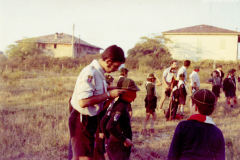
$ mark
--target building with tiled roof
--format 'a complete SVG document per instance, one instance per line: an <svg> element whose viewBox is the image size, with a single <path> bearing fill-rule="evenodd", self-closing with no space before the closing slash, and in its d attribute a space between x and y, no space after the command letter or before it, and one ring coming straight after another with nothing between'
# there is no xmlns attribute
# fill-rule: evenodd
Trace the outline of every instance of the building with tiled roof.
<svg viewBox="0 0 240 160"><path fill-rule="evenodd" d="M99 54L102 48L99 47L88 43L76 37L74 37L74 55L72 55L72 35L70 35L63 33L54 33L56 34L52 34L44 36L37 37L33 38L35 43L37 43L39 48L46 54L49 55L56 57L79 57L83 56L87 54ZM22 41L23 40L19 40L15 42L17 43L21 43Z"/></svg>
<svg viewBox="0 0 240 160"><path fill-rule="evenodd" d="M238 45L240 41L240 32L235 31L203 24L195 26L183 28L162 32L162 34L170 39L173 42L166 44L170 49L171 54L174 59L188 59L197 61L203 59L226 60L238 60L238 52L239 50Z"/></svg>

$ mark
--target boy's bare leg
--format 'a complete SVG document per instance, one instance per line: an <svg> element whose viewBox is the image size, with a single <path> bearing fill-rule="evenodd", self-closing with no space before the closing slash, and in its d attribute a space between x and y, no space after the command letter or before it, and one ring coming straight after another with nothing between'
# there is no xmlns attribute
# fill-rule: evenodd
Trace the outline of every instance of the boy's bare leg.
<svg viewBox="0 0 240 160"><path fill-rule="evenodd" d="M180 106L180 115L182 116L184 113L184 105L182 103Z"/></svg>
<svg viewBox="0 0 240 160"><path fill-rule="evenodd" d="M163 104L166 98L166 93L165 95L166 87L165 89L164 85L162 85L162 91L161 98L159 104L159 108L162 109Z"/></svg>
<svg viewBox="0 0 240 160"><path fill-rule="evenodd" d="M146 113L146 116L143 122L143 129L146 129L147 123L150 117L150 113Z"/></svg>
<svg viewBox="0 0 240 160"><path fill-rule="evenodd" d="M157 116L155 112L153 112L152 115L153 116L150 123L150 129L154 129L154 126Z"/></svg>

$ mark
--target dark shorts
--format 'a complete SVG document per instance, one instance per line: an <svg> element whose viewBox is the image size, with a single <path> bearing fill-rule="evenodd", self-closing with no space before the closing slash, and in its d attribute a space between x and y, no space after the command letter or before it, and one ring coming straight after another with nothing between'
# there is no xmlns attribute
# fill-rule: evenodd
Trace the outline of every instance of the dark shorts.
<svg viewBox="0 0 240 160"><path fill-rule="evenodd" d="M228 90L225 92L225 96L228 97L232 98L235 97L235 94L233 90Z"/></svg>
<svg viewBox="0 0 240 160"><path fill-rule="evenodd" d="M216 97L220 97L220 86L213 86L212 89L213 94L214 93Z"/></svg>
<svg viewBox="0 0 240 160"><path fill-rule="evenodd" d="M94 145L94 139L95 141L94 135L96 131L98 122L97 120L97 116L89 117L91 116L82 115L82 123L80 123L80 115L78 111L74 110L73 110L70 115L69 120L69 126L71 142L72 146L73 156L82 156L93 157Z"/></svg>
<svg viewBox="0 0 240 160"><path fill-rule="evenodd" d="M130 155L131 151L131 147L125 147L123 142L119 141L111 141L111 139L109 139L108 143L108 147L107 152L110 160L129 160Z"/></svg>
<svg viewBox="0 0 240 160"><path fill-rule="evenodd" d="M180 96L179 99L179 105L185 105L186 99L186 97L182 96Z"/></svg>
<svg viewBox="0 0 240 160"><path fill-rule="evenodd" d="M157 97L153 96L146 96L145 101L146 114L147 113L152 113L150 114L154 113L157 105Z"/></svg>

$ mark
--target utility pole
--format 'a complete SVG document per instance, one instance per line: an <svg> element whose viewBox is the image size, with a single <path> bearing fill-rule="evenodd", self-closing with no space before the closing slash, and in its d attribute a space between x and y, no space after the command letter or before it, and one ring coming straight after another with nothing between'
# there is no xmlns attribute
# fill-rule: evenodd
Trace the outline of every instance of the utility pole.
<svg viewBox="0 0 240 160"><path fill-rule="evenodd" d="M72 58L74 58L74 23L73 25L73 29L72 42Z"/></svg>

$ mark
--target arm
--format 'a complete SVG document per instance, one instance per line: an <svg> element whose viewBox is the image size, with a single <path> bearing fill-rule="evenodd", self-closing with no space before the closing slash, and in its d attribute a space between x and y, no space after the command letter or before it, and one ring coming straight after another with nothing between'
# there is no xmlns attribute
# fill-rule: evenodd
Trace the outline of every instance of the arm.
<svg viewBox="0 0 240 160"><path fill-rule="evenodd" d="M83 108L94 105L103 101L109 98L115 98L119 96L121 94L127 90L120 89L117 89L109 91L110 97L108 96L107 92L100 95L95 96L91 96L91 97L85 99L79 100L79 104L81 108Z"/></svg>
<svg viewBox="0 0 240 160"><path fill-rule="evenodd" d="M207 79L207 81L205 82L210 83L213 81L213 78L209 78L211 79Z"/></svg>
<svg viewBox="0 0 240 160"><path fill-rule="evenodd" d="M158 86L162 85L162 84L157 76L154 74L154 78L155 77L157 81L156 86Z"/></svg>
<svg viewBox="0 0 240 160"><path fill-rule="evenodd" d="M169 89L169 86L167 84L164 76L162 76L163 86L164 84L165 88Z"/></svg>
<svg viewBox="0 0 240 160"><path fill-rule="evenodd" d="M194 86L196 89L196 90L200 89L197 87L197 82L194 82Z"/></svg>
<svg viewBox="0 0 240 160"><path fill-rule="evenodd" d="M162 76L163 85L164 85L166 89L169 89L170 88L167 84L165 77L167 77L168 72L167 69L165 69Z"/></svg>
<svg viewBox="0 0 240 160"><path fill-rule="evenodd" d="M100 127L102 131L102 133L106 136L104 137L109 138L110 135L106 128L106 126L110 118L111 112L111 110L108 110L107 112L101 120L100 123Z"/></svg>
<svg viewBox="0 0 240 160"><path fill-rule="evenodd" d="M180 128L181 122L176 128L171 144L168 155L168 160L178 160L180 158L181 154L181 146L183 142L182 143L181 130L181 126Z"/></svg>
<svg viewBox="0 0 240 160"><path fill-rule="evenodd" d="M220 147L218 151L217 152L215 159L216 160L225 160L225 144L224 139L222 134L220 141L219 139L220 142L219 147Z"/></svg>
<svg viewBox="0 0 240 160"><path fill-rule="evenodd" d="M134 146L131 140L123 135L123 133L117 129L117 126L119 122L120 117L121 119L121 114L124 113L124 108L120 106L121 107L119 107L115 110L114 114L112 114L108 123L107 124L106 128L108 132L118 139L123 142L126 147Z"/></svg>
<svg viewBox="0 0 240 160"><path fill-rule="evenodd" d="M116 89L121 89L116 86L108 86L107 88L107 92L108 91Z"/></svg>

